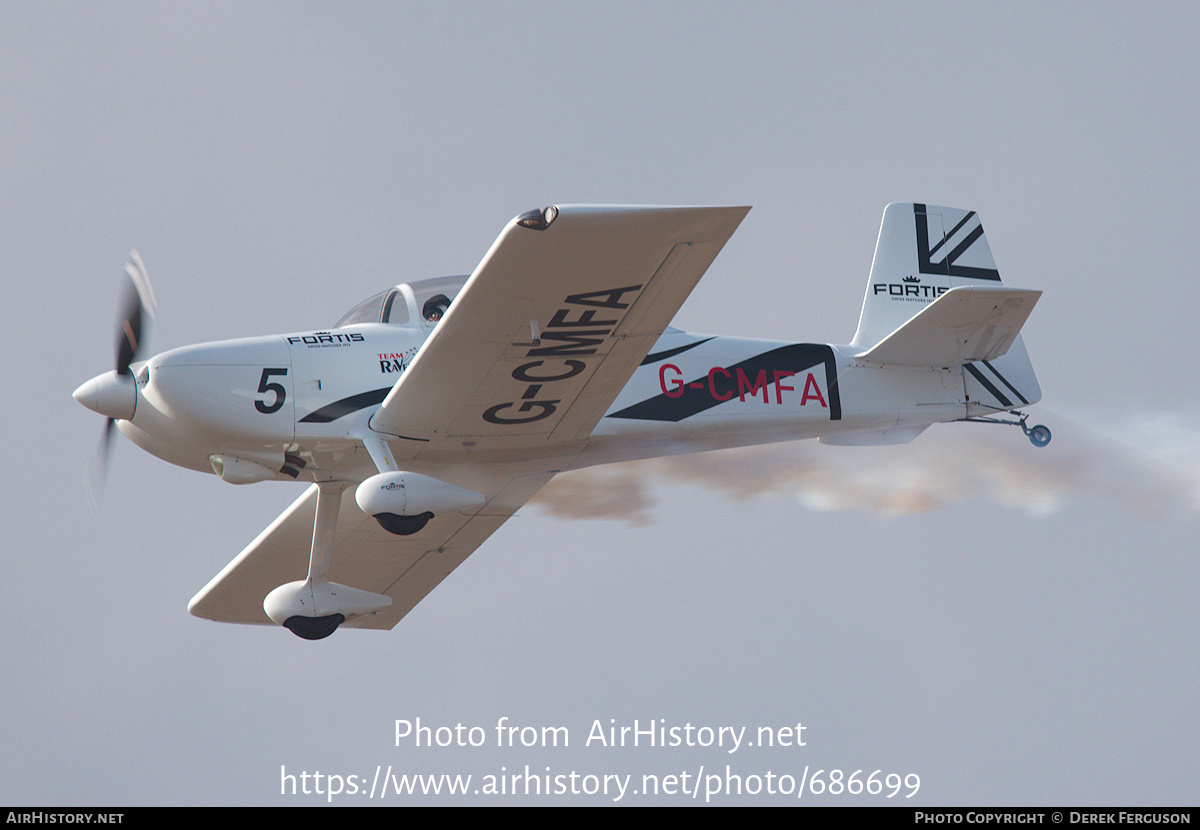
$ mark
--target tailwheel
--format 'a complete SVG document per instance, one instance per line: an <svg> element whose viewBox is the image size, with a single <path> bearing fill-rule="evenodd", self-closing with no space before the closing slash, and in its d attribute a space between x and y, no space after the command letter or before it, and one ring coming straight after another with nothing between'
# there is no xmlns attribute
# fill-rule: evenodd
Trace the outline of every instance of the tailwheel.
<svg viewBox="0 0 1200 830"><path fill-rule="evenodd" d="M971 423L986 423L1019 426L1035 447L1044 447L1050 443L1052 436L1051 430L1044 425L1027 426L1028 415L1017 411L1011 413L1019 416L1019 420L1006 420L994 417L982 417L978 416L960 419L959 420Z"/></svg>
<svg viewBox="0 0 1200 830"><path fill-rule="evenodd" d="M1039 447L1043 447L1050 443L1052 436L1050 429L1043 425L1036 425L1031 428L1025 428L1025 432L1034 446ZM1024 423L1022 425L1024 429Z"/></svg>

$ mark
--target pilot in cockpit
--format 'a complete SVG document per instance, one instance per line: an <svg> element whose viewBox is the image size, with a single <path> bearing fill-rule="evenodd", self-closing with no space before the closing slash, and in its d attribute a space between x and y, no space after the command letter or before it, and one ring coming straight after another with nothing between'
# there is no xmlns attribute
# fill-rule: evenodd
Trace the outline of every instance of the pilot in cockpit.
<svg viewBox="0 0 1200 830"><path fill-rule="evenodd" d="M429 298L424 304L422 310L422 314L425 320L429 322L437 322L443 317L451 302L449 298L444 294L439 293Z"/></svg>

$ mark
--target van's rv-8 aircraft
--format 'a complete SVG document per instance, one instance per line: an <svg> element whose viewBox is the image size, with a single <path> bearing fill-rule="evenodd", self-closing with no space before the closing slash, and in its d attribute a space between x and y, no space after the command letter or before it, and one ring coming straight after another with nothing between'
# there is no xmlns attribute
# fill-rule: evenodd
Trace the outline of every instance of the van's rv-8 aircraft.
<svg viewBox="0 0 1200 830"><path fill-rule="evenodd" d="M77 388L75 400L108 418L100 457L106 459L113 425L136 444L166 461L240 484L269 480L310 482L308 489L189 602L191 614L220 622L282 625L307 640L326 637L339 627L390 629L557 473L604 463L813 437L834 446L908 443L933 423L969 420L1018 424L1038 447L1051 440L1045 426L1027 427L1019 408L1039 401L1040 389L1019 333L1041 291L1003 287L977 214L956 209L901 202L885 209L856 335L846 346L692 335L667 325L750 208L554 206L521 214L508 224L472 274L400 284L356 305L331 329L191 345L141 359L142 335L153 309L153 294L139 257L131 254L115 367Z"/></svg>

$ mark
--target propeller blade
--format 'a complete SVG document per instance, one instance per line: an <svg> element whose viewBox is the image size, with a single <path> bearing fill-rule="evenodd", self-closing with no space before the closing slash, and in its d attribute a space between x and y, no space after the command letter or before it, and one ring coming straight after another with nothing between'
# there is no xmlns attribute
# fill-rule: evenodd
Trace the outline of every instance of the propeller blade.
<svg viewBox="0 0 1200 830"><path fill-rule="evenodd" d="M138 253L133 250L124 269L128 280L124 287L118 309L119 315L116 344L116 371L120 374L128 374L130 365L142 353L156 304L152 288L144 266Z"/></svg>
<svg viewBox="0 0 1200 830"><path fill-rule="evenodd" d="M108 376L105 383L97 387L97 378L76 390L75 397L83 404L102 413L124 408L119 402L114 410L112 381L131 373L130 366L144 351L151 320L153 319L156 302L148 276L139 254L134 250L130 254L124 270L127 280L122 287L119 301L116 340L116 378ZM106 424L96 453L84 470L84 484L92 510L97 512L103 496L116 426L116 418L106 417ZM118 393L122 384L115 384Z"/></svg>
<svg viewBox="0 0 1200 830"><path fill-rule="evenodd" d="M112 446L112 437L116 427L116 421L112 418L108 418L95 455L85 469L83 478L90 506L94 514L98 513L103 497Z"/></svg>

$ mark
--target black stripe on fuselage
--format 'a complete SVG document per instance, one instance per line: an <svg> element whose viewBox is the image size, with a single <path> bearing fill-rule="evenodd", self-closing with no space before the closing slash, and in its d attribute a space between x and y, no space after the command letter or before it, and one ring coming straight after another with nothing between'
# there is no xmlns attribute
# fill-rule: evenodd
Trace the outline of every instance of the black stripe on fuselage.
<svg viewBox="0 0 1200 830"><path fill-rule="evenodd" d="M710 341L714 337L709 337L704 339L678 347L647 355L639 365L643 366L666 359L689 350Z"/></svg>
<svg viewBox="0 0 1200 830"><path fill-rule="evenodd" d="M832 350L828 345L808 344L789 344L763 353L724 368L731 376L736 376L739 369L748 376L757 377L759 371L765 370L769 377L776 370L792 372L797 375L818 365L825 364L830 420L841 420L840 396L837 384L836 364ZM723 403L710 393L707 373L680 386L680 394L674 397L662 393L607 416L615 418L677 422ZM729 400L741 398L735 393Z"/></svg>
<svg viewBox="0 0 1200 830"><path fill-rule="evenodd" d="M392 387L388 386L347 397L324 406L300 419L300 423L327 423L367 407L382 403Z"/></svg>

